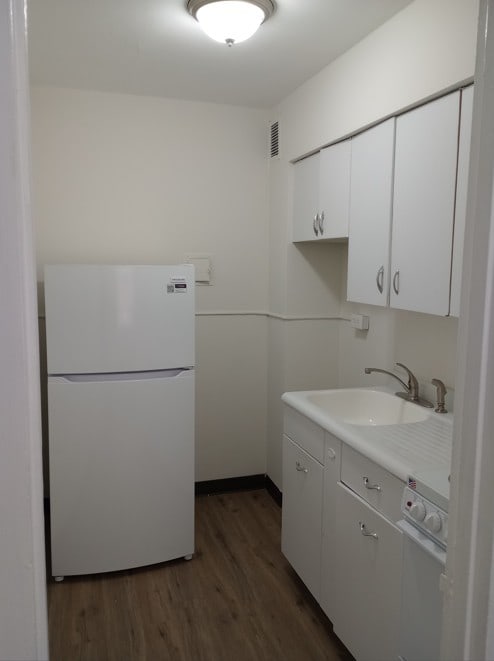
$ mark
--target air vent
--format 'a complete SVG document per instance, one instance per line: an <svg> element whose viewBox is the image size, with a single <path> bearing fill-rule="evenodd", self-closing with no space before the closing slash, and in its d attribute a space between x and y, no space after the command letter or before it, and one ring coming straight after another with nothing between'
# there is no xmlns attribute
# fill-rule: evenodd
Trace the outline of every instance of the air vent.
<svg viewBox="0 0 494 661"><path fill-rule="evenodd" d="M270 157L274 158L279 156L279 125L278 120L270 124Z"/></svg>

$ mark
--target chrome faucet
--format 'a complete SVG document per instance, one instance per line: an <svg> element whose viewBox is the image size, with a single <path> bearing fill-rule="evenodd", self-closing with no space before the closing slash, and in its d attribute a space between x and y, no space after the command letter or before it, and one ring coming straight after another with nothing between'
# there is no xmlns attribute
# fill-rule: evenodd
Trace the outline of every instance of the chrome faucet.
<svg viewBox="0 0 494 661"><path fill-rule="evenodd" d="M396 363L396 365L403 368L407 372L408 378L408 383L405 383L402 379L392 372L387 370L371 367L366 367L363 371L367 374L374 372L386 374L393 377L395 379L402 385L405 390L404 392L397 392L396 395L402 398L428 408L433 408L433 404L427 400L419 397L419 387L418 382L411 370L401 363Z"/></svg>

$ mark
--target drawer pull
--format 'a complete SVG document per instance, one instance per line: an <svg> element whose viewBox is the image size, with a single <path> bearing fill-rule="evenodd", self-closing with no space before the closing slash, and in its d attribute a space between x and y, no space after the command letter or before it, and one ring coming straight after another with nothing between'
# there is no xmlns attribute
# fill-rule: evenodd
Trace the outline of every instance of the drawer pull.
<svg viewBox="0 0 494 661"><path fill-rule="evenodd" d="M296 470L299 472L308 473L308 469L302 466L298 460L296 463Z"/></svg>
<svg viewBox="0 0 494 661"><path fill-rule="evenodd" d="M364 484L366 488L366 489L371 490L381 491L381 489L380 485L376 484L370 484L369 479L369 478L364 476L363 479Z"/></svg>
<svg viewBox="0 0 494 661"><path fill-rule="evenodd" d="M392 284L393 288L393 289L396 295L399 295L400 279L400 272L399 270L394 273Z"/></svg>
<svg viewBox="0 0 494 661"><path fill-rule="evenodd" d="M361 522L359 522L360 530L362 535L364 536L371 537L377 540L379 538L378 537L377 533L368 531L367 532L365 523Z"/></svg>
<svg viewBox="0 0 494 661"><path fill-rule="evenodd" d="M376 276L376 285L379 292L381 294L383 293L383 289L384 269L384 265L382 265L378 270Z"/></svg>
<svg viewBox="0 0 494 661"><path fill-rule="evenodd" d="M323 210L319 216L319 224L318 222L320 234L322 236L324 233L324 221L325 217L324 212Z"/></svg>

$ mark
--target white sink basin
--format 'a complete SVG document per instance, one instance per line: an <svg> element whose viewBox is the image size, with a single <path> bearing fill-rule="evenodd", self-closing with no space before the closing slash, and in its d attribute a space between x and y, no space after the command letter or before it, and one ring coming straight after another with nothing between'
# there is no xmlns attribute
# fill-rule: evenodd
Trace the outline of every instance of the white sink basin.
<svg viewBox="0 0 494 661"><path fill-rule="evenodd" d="M336 419L349 424L357 425L374 426L404 424L419 422L426 420L431 414L428 410L418 405L400 398L393 394L382 391L358 388L321 391L308 394L307 401L322 410Z"/></svg>

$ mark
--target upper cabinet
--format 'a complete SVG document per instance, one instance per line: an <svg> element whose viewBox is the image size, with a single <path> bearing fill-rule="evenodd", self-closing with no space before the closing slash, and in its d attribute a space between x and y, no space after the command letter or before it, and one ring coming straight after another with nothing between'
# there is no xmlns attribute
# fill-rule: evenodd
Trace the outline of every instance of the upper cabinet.
<svg viewBox="0 0 494 661"><path fill-rule="evenodd" d="M295 163L294 168L293 238L293 242L343 239L348 237L351 154L351 140L346 140L321 150L314 155Z"/></svg>
<svg viewBox="0 0 494 661"><path fill-rule="evenodd" d="M456 92L397 117L396 125L392 234L391 253L391 278L390 307L442 315L449 314L449 299L456 179L460 101L460 93Z"/></svg>
<svg viewBox="0 0 494 661"><path fill-rule="evenodd" d="M473 87L443 97L376 126L356 136L352 142L347 299L352 301L440 315L458 315L471 129Z"/></svg>
<svg viewBox="0 0 494 661"><path fill-rule="evenodd" d="M450 315L459 317L462 270L464 236L465 230L469 164L471 137L473 102L473 85L461 91L460 133L458 159L458 165L456 199L451 283Z"/></svg>
<svg viewBox="0 0 494 661"><path fill-rule="evenodd" d="M351 174L347 298L352 301L387 306L390 286L389 268L393 185L393 170L395 127L396 119L392 118L356 136L352 141L352 153Z"/></svg>

